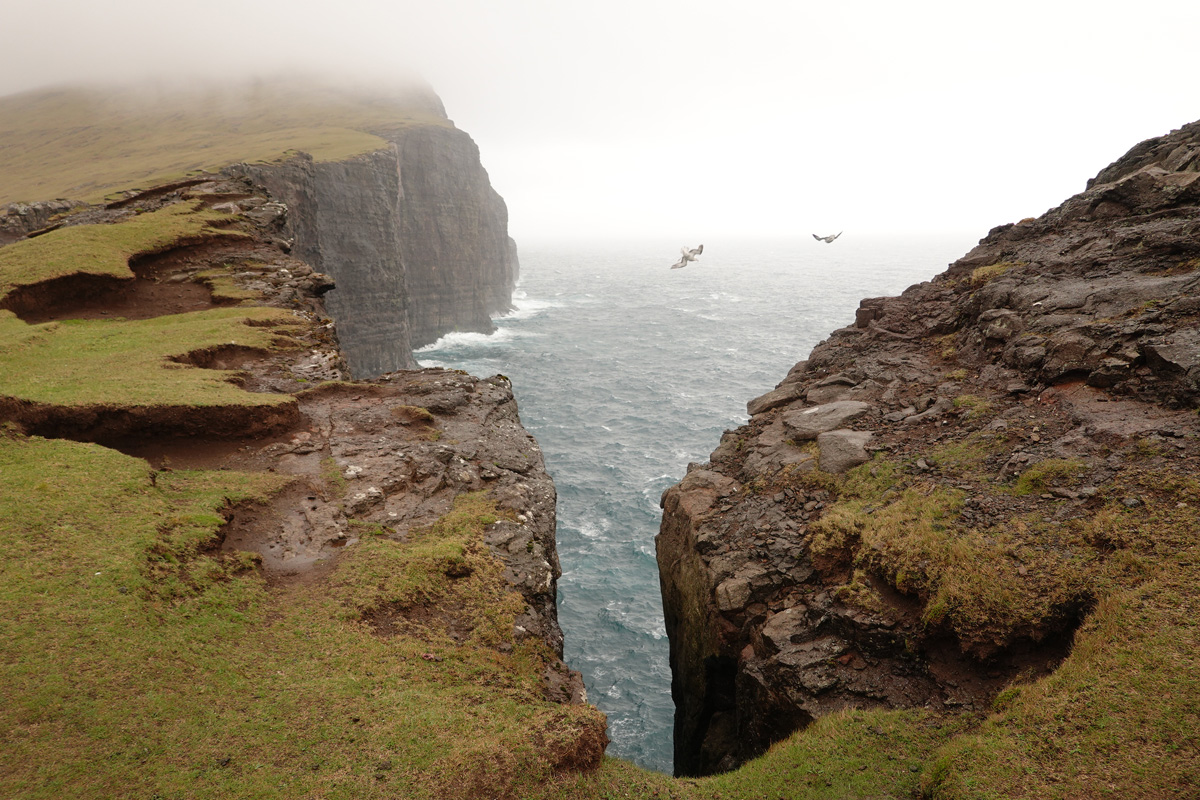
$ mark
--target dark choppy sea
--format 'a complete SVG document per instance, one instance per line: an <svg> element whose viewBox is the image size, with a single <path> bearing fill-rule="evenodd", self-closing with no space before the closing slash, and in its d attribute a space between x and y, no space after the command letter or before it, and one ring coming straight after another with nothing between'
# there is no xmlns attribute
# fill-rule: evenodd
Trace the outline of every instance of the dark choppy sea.
<svg viewBox="0 0 1200 800"><path fill-rule="evenodd" d="M559 584L560 621L566 635L565 660L584 675L590 700L609 716L610 753L660 771L671 772L673 707L654 546L660 520L659 495L684 475L688 462L704 462L724 431L746 421L745 402L771 389L832 330L851 323L860 298L895 294L938 273L973 246L973 237L857 238L849 233L829 246L809 238L771 241L707 242L700 260L681 270L667 268L678 258L678 243L523 245L515 312L496 320L495 334L451 334L416 354L422 364L460 368L482 377L502 372L512 380L523 424L539 441L558 491L558 546L564 574Z"/></svg>

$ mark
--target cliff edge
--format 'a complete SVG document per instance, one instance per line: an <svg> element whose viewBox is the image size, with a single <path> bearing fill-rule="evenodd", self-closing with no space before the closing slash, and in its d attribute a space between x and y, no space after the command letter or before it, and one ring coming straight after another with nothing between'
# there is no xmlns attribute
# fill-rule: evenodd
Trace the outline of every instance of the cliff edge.
<svg viewBox="0 0 1200 800"><path fill-rule="evenodd" d="M278 244L335 281L325 301L329 315L342 327L344 355L351 374L362 379L415 365L411 351L455 330L492 332L491 317L509 310L518 272L516 246L507 233L508 215L503 199L492 188L473 140L450 121L440 100L427 85L369 86L295 78L195 87L108 87L104 89L60 88L0 98L0 203L9 203L0 219L0 244L41 228L75 204L119 202L155 187L223 174L250 178L286 207Z"/></svg>
<svg viewBox="0 0 1200 800"><path fill-rule="evenodd" d="M1101 784L1132 797L1192 787L1197 766L1194 738L1173 732L1180 719L1195 728L1200 687L1165 675L1163 664L1193 663L1196 629L1186 618L1200 600L1196 569L1200 455L1200 122L1137 146L1097 175L1083 192L1038 218L998 227L947 271L894 297L862 300L854 324L832 333L771 392L748 403L750 419L663 496L664 517L657 543L673 675L677 772L693 775L729 770L822 716L849 709L915 708L968 720L973 732L948 748L921 777L928 796L973 796L970 786L988 786L1000 796L1022 795L1048 780L1067 796L1095 796Z"/></svg>
<svg viewBox="0 0 1200 800"><path fill-rule="evenodd" d="M329 293L326 306L342 332L346 359L353 376L367 378L395 369L416 367L411 351L454 331L493 332L492 316L511 310L511 295L518 278L516 247L507 232L507 208L490 184L472 139L448 123L375 130L389 145L377 151L336 162L319 162L302 155L276 165L241 164L231 169L232 174L249 176L290 208L284 236L299 257L332 276L337 288Z"/></svg>
<svg viewBox="0 0 1200 800"><path fill-rule="evenodd" d="M545 791L599 766L607 740L604 716L587 704L581 677L564 664L556 608L555 490L536 442L522 427L509 381L446 370L385 370L385 355L369 369L374 379L351 381L349 365L356 335L408 318L403 253L424 251L414 237L429 236L448 280L467 284L448 304L479 296L471 320L515 278L501 200L491 191L469 138L443 123L401 125L420 145L393 145L329 162L296 155L277 163L193 174L171 182L117 192L104 204L57 201L14 204L0 222L0 463L0 548L5 566L0 680L9 701L0 716L7 743L0 783L9 797L128 795L222 797L246 794L471 797ZM263 186L294 171L309 179L289 204ZM499 283L470 275L494 242L501 257ZM339 282L372 296L395 294L400 303L364 308ZM342 323L325 303L341 297Z"/></svg>

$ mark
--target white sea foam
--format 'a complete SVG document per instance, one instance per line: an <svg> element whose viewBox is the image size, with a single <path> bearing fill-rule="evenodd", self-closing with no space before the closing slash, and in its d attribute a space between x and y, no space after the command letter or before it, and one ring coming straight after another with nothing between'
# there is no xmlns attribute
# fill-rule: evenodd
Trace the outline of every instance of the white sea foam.
<svg viewBox="0 0 1200 800"><path fill-rule="evenodd" d="M541 299L529 298L523 291L517 290L511 299L514 309L496 319L503 320L524 320L538 315L550 309L561 307L563 303Z"/></svg>
<svg viewBox="0 0 1200 800"><path fill-rule="evenodd" d="M412 352L416 355L468 348L476 348L493 346L508 343L514 340L517 334L511 327L498 327L496 331L489 334L478 332L452 332L443 336L433 343L417 349Z"/></svg>

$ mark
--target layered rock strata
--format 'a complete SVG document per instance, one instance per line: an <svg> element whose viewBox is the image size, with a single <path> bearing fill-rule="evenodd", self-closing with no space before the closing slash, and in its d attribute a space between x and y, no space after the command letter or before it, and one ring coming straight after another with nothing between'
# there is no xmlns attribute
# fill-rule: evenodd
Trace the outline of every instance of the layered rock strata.
<svg viewBox="0 0 1200 800"><path fill-rule="evenodd" d="M1089 582L1117 547L1088 525L1103 509L1143 507L1150 498L1118 495L1125 476L1150 469L1185 475L1200 468L1196 408L1200 390L1200 122L1141 144L1093 178L1085 191L1039 218L994 228L972 251L935 278L894 297L862 300L854 324L832 333L772 391L748 404L750 423L725 435L707 463L690 465L684 480L664 493L662 528L657 543L676 703L676 769L681 774L705 774L732 768L818 716L844 708L903 707L981 711L1015 675L1027 678L1051 671L1069 649L1071 633L1094 599ZM973 570L980 587L963 586Z"/></svg>
<svg viewBox="0 0 1200 800"><path fill-rule="evenodd" d="M453 331L493 332L492 316L511 309L511 293L519 274L515 244L507 234L507 207L491 186L473 140L448 122L372 131L390 143L386 149L338 162L316 162L302 155L276 165L238 165L231 172L252 178L291 211L281 236L301 259L332 276L338 287L327 297L327 308L342 332L346 359L354 377L370 378L391 370L416 366L411 351Z"/></svg>

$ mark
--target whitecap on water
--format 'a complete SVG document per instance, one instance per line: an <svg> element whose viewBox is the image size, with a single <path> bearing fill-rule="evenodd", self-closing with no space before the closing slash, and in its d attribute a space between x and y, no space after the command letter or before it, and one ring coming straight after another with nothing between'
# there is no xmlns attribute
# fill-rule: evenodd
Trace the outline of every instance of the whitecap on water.
<svg viewBox="0 0 1200 800"><path fill-rule="evenodd" d="M431 344L414 350L414 354L419 358L422 354L432 354L447 351L468 350L474 348L489 347L510 342L516 338L516 333L512 328L500 327L494 332L489 334L478 332L456 332L448 333ZM462 357L462 354L455 353L455 357Z"/></svg>
<svg viewBox="0 0 1200 800"><path fill-rule="evenodd" d="M523 292L514 294L512 300L514 309L496 319L505 320L523 320L532 318L549 309L561 307L560 303L539 299L529 298Z"/></svg>

